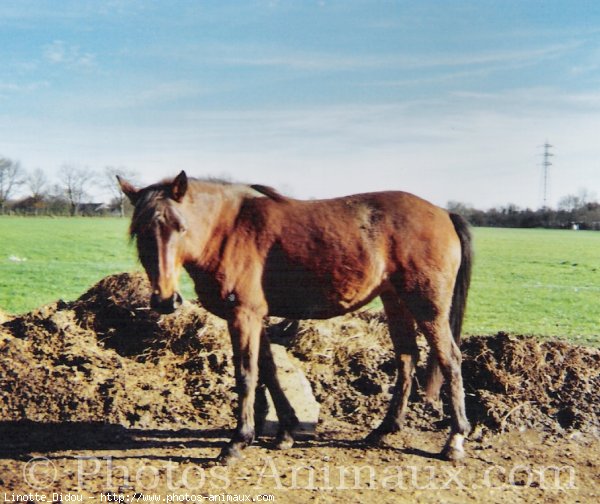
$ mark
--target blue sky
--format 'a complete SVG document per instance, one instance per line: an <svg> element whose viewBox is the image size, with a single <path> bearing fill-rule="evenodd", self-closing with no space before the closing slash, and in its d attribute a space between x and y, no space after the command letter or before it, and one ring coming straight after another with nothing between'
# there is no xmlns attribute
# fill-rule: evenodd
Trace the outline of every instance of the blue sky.
<svg viewBox="0 0 600 504"><path fill-rule="evenodd" d="M64 164L83 166L100 173L105 166L123 166L140 172L145 183L185 170L191 175L213 175L272 185L295 197L326 197L371 190L399 189L413 192L442 205L453 199L484 208L510 203L533 207L541 205L541 146L547 139L555 146L550 178L550 203L583 188L600 194L600 2L592 1L283 1L16 1L0 1L0 155L19 160L26 169L42 168L52 175Z"/></svg>

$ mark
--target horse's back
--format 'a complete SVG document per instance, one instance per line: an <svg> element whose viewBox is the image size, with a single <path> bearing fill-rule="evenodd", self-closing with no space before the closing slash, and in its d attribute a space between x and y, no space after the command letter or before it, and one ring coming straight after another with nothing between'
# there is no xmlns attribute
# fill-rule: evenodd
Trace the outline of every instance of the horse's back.
<svg viewBox="0 0 600 504"><path fill-rule="evenodd" d="M258 219L271 235L264 253L263 289L272 314L297 318L326 318L353 310L365 304L389 286L389 278L398 277L408 286L418 277L423 278L424 271L453 270L457 266L452 261L457 255L448 249L455 249L458 240L448 213L444 210L410 193L390 192L368 193L326 200L303 201L295 200L259 202L263 213ZM258 221L255 213L253 221Z"/></svg>
<svg viewBox="0 0 600 504"><path fill-rule="evenodd" d="M322 249L333 249L345 254L363 252L377 252L385 254L391 259L398 259L407 254L418 251L422 254L433 253L442 248L446 254L448 248L460 243L451 219L447 211L411 193L399 191L385 191L360 194L326 200L304 201L290 200L279 216L282 239L300 242L304 239Z"/></svg>

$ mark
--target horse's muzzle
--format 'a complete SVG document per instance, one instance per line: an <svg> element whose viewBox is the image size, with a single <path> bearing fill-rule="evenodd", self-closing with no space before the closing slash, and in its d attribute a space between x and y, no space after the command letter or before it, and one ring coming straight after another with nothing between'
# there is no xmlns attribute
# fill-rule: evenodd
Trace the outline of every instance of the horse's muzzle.
<svg viewBox="0 0 600 504"><path fill-rule="evenodd" d="M157 312L163 314L170 314L176 311L183 303L183 299L181 295L176 291L171 297L164 299L161 298L159 294L152 294L151 298L150 303L151 308Z"/></svg>

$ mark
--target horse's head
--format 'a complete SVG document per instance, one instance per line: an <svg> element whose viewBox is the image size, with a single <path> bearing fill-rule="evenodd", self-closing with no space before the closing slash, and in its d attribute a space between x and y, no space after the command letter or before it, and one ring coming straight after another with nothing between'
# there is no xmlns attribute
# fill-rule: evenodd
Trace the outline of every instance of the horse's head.
<svg viewBox="0 0 600 504"><path fill-rule="evenodd" d="M182 303L182 298L177 289L179 277L183 264L184 243L187 224L182 211L182 206L188 187L188 178L183 170L173 181L152 185L142 189L137 189L127 181L117 177L122 190L135 207L130 229L131 237L136 239L139 258L149 278L152 289L150 304L152 309L165 314L174 312Z"/></svg>

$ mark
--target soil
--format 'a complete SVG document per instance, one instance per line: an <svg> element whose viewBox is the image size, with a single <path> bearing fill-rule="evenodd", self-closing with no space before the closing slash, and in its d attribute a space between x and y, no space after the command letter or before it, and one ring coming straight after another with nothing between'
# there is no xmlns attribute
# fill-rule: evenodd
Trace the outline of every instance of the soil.
<svg viewBox="0 0 600 504"><path fill-rule="evenodd" d="M423 383L427 346L420 341L421 357L405 428L392 437L387 448L366 448L360 440L381 420L388 404L396 370L383 313L363 312L326 321L268 320L267 329L272 341L282 344L298 359L322 408L316 436L299 439L293 449L273 451L270 437L261 437L236 465L226 468L211 464L233 428L235 399L230 342L225 323L193 303L186 303L175 315L159 316L148 310L149 286L141 274L122 274L105 278L73 303L59 301L22 316L0 319L0 487L6 500L14 502L25 494L45 494L50 502L80 497L103 501L129 496L128 503L161 496L161 501L199 501L199 497L276 495L276 502L555 502L598 502L600 495L600 350L506 333L466 338L461 345L468 417L475 428L466 443L467 459L452 464L438 458L448 432L447 410L422 401L419 383Z"/></svg>

